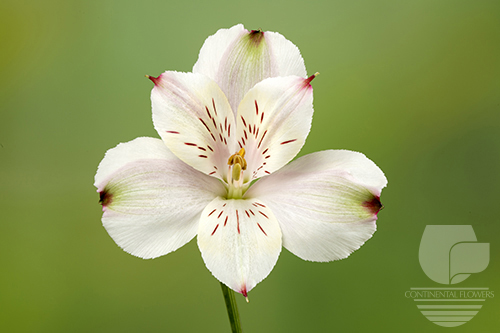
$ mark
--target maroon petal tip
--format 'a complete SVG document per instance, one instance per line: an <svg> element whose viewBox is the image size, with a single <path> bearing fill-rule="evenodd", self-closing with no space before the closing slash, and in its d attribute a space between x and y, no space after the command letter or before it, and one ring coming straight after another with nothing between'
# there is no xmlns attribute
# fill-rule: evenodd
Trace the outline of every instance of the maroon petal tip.
<svg viewBox="0 0 500 333"><path fill-rule="evenodd" d="M145 75L146 77L152 81L155 85L155 86L159 84L160 79L161 75L157 77L149 76L150 75Z"/></svg>
<svg viewBox="0 0 500 333"><path fill-rule="evenodd" d="M319 75L319 72L316 72L316 73L312 75L306 79L305 80L305 85L310 85L310 83L315 77Z"/></svg>
<svg viewBox="0 0 500 333"><path fill-rule="evenodd" d="M241 294L246 298L247 298L248 294L247 295L246 285L244 285L240 291Z"/></svg>
<svg viewBox="0 0 500 333"><path fill-rule="evenodd" d="M375 196L371 200L363 202L363 206L370 210L371 213L375 215L377 215L380 210L384 208L384 207L380 201L380 197L379 196Z"/></svg>
<svg viewBox="0 0 500 333"><path fill-rule="evenodd" d="M99 192L100 197L99 202L102 206L103 208L108 206L112 201L112 194L105 189L104 190Z"/></svg>
<svg viewBox="0 0 500 333"><path fill-rule="evenodd" d="M260 30L251 30L248 35L249 40L253 46L258 47L263 39L264 35L264 33L263 31L259 29Z"/></svg>

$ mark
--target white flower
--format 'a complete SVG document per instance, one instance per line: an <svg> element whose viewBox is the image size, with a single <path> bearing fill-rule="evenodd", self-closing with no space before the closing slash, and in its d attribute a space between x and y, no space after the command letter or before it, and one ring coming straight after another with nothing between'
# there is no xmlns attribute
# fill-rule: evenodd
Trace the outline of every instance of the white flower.
<svg viewBox="0 0 500 333"><path fill-rule="evenodd" d="M103 208L103 225L116 243L126 251L141 258L155 258L176 250L198 235L198 245L207 267L217 279L244 295L269 274L277 261L282 245L302 259L314 261L330 261L345 258L370 238L376 229L377 214L381 207L379 196L387 181L382 171L361 153L342 150L322 151L305 156L287 165L301 149L310 130L313 112L311 80L315 77L306 78L305 66L299 51L293 44L277 33L245 30L241 24L228 29L220 30L205 41L192 73L166 72L156 78L150 77L155 85L152 92L153 122L162 140L151 138L138 138L109 150L99 166L95 179Z"/></svg>

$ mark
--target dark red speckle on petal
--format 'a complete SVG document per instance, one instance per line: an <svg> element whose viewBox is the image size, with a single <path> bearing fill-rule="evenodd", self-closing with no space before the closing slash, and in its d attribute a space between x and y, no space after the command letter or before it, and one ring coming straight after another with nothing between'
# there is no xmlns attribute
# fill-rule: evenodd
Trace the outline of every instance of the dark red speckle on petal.
<svg viewBox="0 0 500 333"><path fill-rule="evenodd" d="M363 202L363 206L370 210L371 213L377 215L380 210L384 207L380 201L380 197L376 196L377 197L374 197L370 200Z"/></svg>

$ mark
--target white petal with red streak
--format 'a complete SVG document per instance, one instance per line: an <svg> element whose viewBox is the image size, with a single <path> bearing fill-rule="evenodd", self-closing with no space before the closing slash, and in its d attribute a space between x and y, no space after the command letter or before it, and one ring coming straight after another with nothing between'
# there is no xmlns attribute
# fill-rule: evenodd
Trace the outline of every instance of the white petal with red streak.
<svg viewBox="0 0 500 333"><path fill-rule="evenodd" d="M267 177L258 180L245 194L245 199L258 198L272 210L280 225L283 236L283 246L302 259L314 261L329 261L345 258L372 236L376 229L377 212L381 209L379 198L382 188L386 186L387 180L381 170L370 160L360 153L343 150L330 150L310 154L300 158Z"/></svg>
<svg viewBox="0 0 500 333"><path fill-rule="evenodd" d="M95 179L95 185L100 193L104 211L102 221L105 228L116 243L127 252L142 258L154 258L172 252L187 243L196 235L200 216L206 205L219 195L224 194L224 188L218 180L197 171L187 165L172 154L161 140L150 138L138 138L132 141L120 144L107 152L98 169Z"/></svg>
<svg viewBox="0 0 500 333"><path fill-rule="evenodd" d="M193 67L193 73L202 73L214 79L225 93L234 112L236 112L239 103L249 89L262 80L269 77L295 75L305 77L306 73L304 62L297 47L277 32L248 31L240 24L228 29L221 29L215 35L208 37L200 51L198 62Z"/></svg>
<svg viewBox="0 0 500 333"><path fill-rule="evenodd" d="M234 142L235 130L234 117L226 98L215 82L206 76L201 74L170 72L166 72L154 79L155 85L151 95L154 125L160 136L171 151L183 161L201 172L223 179L227 171L227 161L230 155L234 154L235 146Z"/></svg>
<svg viewBox="0 0 500 333"><path fill-rule="evenodd" d="M293 76L270 78L259 83L246 94L238 109L236 139L239 147L244 147L246 151L247 170L245 172L245 182L267 175L280 168L294 158L304 144L311 127L313 111L313 94L309 79Z"/></svg>
<svg viewBox="0 0 500 333"><path fill-rule="evenodd" d="M206 207L201 216L198 234L198 244L204 260L207 267L216 278L234 290L244 295L269 274L277 261L281 248L281 232L275 217L270 209L258 200L227 200L220 198L216 198Z"/></svg>

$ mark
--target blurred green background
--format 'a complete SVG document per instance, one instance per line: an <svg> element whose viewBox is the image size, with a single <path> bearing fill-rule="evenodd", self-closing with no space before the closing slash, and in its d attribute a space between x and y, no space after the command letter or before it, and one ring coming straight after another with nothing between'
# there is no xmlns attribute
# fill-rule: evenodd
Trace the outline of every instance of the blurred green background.
<svg viewBox="0 0 500 333"><path fill-rule="evenodd" d="M377 1L160 1L0 1L0 215L1 221L0 332L230 332L219 283L204 266L195 240L172 254L153 260L142 260L122 252L100 224L101 210L93 183L94 172L107 149L140 136L159 137L152 126L149 94L153 84L144 75L157 75L166 70L190 71L207 36L241 22L246 28L278 31L300 47L309 74L322 73L314 82L315 112L312 131L301 154L339 147L363 152L385 171L390 183L381 196L386 209L380 213L376 235L348 259L331 263L307 263L284 250L272 274L249 293L250 304L237 297L245 332L440 332L446 330L429 322L403 294L412 287L438 287L420 268L417 249L426 224L473 224L478 241L491 243L490 267L461 283L459 287L487 287L500 293L499 274L500 220L499 216L500 160L500 2L463 0ZM478 315L465 325L447 330L458 332L498 332L500 301L495 298L487 300Z"/></svg>

